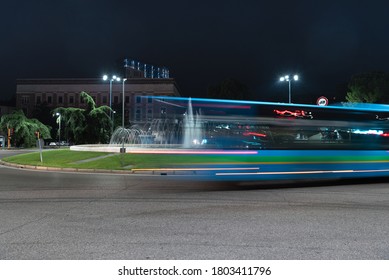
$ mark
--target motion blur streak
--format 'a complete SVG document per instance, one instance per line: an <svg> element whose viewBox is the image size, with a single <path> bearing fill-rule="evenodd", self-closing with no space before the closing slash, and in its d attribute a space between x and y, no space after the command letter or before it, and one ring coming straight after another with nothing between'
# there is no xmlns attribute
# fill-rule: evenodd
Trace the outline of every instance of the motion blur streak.
<svg viewBox="0 0 389 280"><path fill-rule="evenodd" d="M243 151L245 150L239 151L234 151L212 150L188 150L180 149L182 150L176 149L165 149L167 150L159 149L148 150L146 149L141 149L139 150L132 150L128 153L147 154L180 154L191 155L189 154L198 155L204 154L209 155L215 154L222 155L253 155L259 153L256 151Z"/></svg>

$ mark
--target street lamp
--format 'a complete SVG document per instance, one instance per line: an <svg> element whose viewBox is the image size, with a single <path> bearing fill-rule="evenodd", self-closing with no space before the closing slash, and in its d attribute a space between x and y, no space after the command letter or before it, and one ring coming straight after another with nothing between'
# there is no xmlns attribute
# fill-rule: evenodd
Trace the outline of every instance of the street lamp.
<svg viewBox="0 0 389 280"><path fill-rule="evenodd" d="M114 124L116 111L111 112L113 113L113 118L112 119L113 123L112 130L114 128L115 122Z"/></svg>
<svg viewBox="0 0 389 280"><path fill-rule="evenodd" d="M58 138L59 145L61 145L61 114L58 112L54 115L58 116L57 120L58 126L59 124L58 133L59 137Z"/></svg>
<svg viewBox="0 0 389 280"><path fill-rule="evenodd" d="M127 79L128 78L124 78L122 81L122 127L124 130L124 120L125 104L124 106L125 102L125 82Z"/></svg>
<svg viewBox="0 0 389 280"><path fill-rule="evenodd" d="M125 153L126 151L124 147L124 136L125 138L124 129L124 124L125 106L125 82L127 79L128 78L124 78L122 81L122 148L120 150L121 153Z"/></svg>
<svg viewBox="0 0 389 280"><path fill-rule="evenodd" d="M112 82L115 81L120 82L121 79L115 75L114 74L110 80L108 77L108 75L104 75L103 78L104 81L108 80L109 79L109 94L110 92L109 104L110 110L111 108L110 115L110 119L112 122L112 116L113 118L112 113Z"/></svg>
<svg viewBox="0 0 389 280"><path fill-rule="evenodd" d="M291 82L292 80L297 81L298 81L299 78L298 75L294 75L291 79L289 75L284 75L286 76L280 77L280 81L283 82L285 81L289 83L289 103L291 103Z"/></svg>

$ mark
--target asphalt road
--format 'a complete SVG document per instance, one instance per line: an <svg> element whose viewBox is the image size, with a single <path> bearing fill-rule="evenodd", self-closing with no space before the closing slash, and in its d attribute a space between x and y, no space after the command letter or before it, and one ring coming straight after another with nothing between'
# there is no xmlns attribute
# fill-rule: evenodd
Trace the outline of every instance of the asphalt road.
<svg viewBox="0 0 389 280"><path fill-rule="evenodd" d="M46 172L16 169L0 166L0 259L306 259L389 259L389 184L384 180L375 181L306 183L290 184L280 182L269 185L234 186L177 179L170 176L151 176ZM0 158L11 153L7 151L0 151Z"/></svg>

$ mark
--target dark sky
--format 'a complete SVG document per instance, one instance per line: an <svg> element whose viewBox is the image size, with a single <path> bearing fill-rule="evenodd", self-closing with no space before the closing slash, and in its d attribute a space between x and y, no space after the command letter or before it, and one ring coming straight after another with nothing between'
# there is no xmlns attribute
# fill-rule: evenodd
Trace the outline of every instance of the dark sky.
<svg viewBox="0 0 389 280"><path fill-rule="evenodd" d="M122 73L123 58L135 59L148 64L168 67L171 74L176 80L184 96L205 96L207 87L227 78L235 78L248 86L256 100L287 101L287 84L278 83L279 76L287 73L300 75L301 80L293 85L292 96L297 101L305 96L316 98L322 95L333 95L342 83L347 83L353 74L369 71L389 71L389 1L365 0L310 1L206 0L189 1L119 0L19 0L15 1L4 1L1 6L0 19L1 40L0 49L0 99L6 99L15 92L16 78L91 78L114 72Z"/></svg>

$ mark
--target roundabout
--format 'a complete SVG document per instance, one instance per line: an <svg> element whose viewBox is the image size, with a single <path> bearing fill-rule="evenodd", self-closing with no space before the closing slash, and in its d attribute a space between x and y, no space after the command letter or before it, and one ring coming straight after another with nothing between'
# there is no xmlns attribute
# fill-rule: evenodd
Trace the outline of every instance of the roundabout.
<svg viewBox="0 0 389 280"><path fill-rule="evenodd" d="M385 181L358 181L340 185L335 182L315 184L290 184L279 182L274 184L232 187L224 183L213 183L188 180L170 180L168 176L151 176L147 174L102 174L86 172L75 173L63 172L47 172L11 168L0 166L0 256L3 260L96 259L114 260L135 259L295 259L301 260L312 259L330 260L345 259L361 260L366 259L385 259L389 258L388 243L389 190ZM10 155L9 151L0 151L0 157Z"/></svg>

